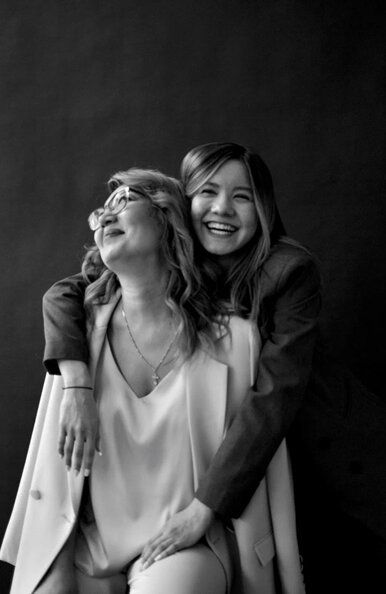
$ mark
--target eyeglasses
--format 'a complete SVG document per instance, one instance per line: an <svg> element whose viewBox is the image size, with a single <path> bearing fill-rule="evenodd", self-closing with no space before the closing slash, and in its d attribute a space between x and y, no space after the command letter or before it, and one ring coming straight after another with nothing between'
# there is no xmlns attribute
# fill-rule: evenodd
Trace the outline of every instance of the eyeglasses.
<svg viewBox="0 0 386 594"><path fill-rule="evenodd" d="M122 185L112 192L110 196L107 199L103 207L98 208L91 213L88 218L88 223L91 230L96 231L101 226L100 219L105 213L113 215L116 215L122 212L127 206L129 201L136 201L140 199L147 198L147 195L142 191L137 188L132 188Z"/></svg>

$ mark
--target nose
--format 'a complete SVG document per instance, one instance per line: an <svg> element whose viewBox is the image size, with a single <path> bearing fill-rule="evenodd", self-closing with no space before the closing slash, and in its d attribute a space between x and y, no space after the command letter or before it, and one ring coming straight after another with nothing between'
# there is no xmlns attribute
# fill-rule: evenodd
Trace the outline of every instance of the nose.
<svg viewBox="0 0 386 594"><path fill-rule="evenodd" d="M224 191L217 194L212 201L211 208L212 213L222 215L226 215L230 216L234 214L234 207L232 197L226 192Z"/></svg>
<svg viewBox="0 0 386 594"><path fill-rule="evenodd" d="M106 210L100 215L99 222L100 226L103 228L115 221L117 217L118 216L110 211Z"/></svg>

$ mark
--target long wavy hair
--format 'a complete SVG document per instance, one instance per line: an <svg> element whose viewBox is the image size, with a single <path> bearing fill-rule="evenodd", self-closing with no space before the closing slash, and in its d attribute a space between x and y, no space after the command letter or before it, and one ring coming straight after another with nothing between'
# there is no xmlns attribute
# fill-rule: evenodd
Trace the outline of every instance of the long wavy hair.
<svg viewBox="0 0 386 594"><path fill-rule="evenodd" d="M264 263L270 255L272 245L279 241L301 247L296 241L286 236L277 208L274 193L272 177L267 166L258 154L245 147L235 143L216 143L202 144L190 150L184 158L181 165L181 179L187 198L192 199L203 185L229 160L239 160L244 166L250 181L259 224L253 237L242 249L234 253L234 260L224 276L224 272L216 261L216 257L205 251L196 239L196 247L205 281L212 294L222 293L228 295L231 310L239 315L250 316L257 320L260 299L259 280L260 272Z"/></svg>
<svg viewBox="0 0 386 594"><path fill-rule="evenodd" d="M190 205L182 190L180 182L155 170L133 168L114 174L107 183L110 193L121 185L136 187L146 193L154 208L154 215L160 221L162 230L161 245L164 260L169 274L165 294L165 302L178 321L178 339L180 350L188 356L193 353L198 344L209 345L212 341L213 323L217 312L203 284L200 272L194 263L194 246L190 221ZM118 277L103 262L98 248L95 244L88 248L83 261L82 274L88 284L85 295L85 307L88 315L92 316L93 305L107 302L119 286Z"/></svg>

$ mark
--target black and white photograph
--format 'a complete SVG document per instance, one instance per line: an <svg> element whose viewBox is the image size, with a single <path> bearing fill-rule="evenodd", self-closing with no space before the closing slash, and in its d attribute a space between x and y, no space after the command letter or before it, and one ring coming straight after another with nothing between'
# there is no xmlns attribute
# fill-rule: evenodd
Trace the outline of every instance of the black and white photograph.
<svg viewBox="0 0 386 594"><path fill-rule="evenodd" d="M2 0L0 7L0 98L2 195L0 345L1 386L0 417L0 592L6 594L378 594L386 590L386 402L384 373L386 361L385 9L383 1L315 0L62 0Z"/></svg>

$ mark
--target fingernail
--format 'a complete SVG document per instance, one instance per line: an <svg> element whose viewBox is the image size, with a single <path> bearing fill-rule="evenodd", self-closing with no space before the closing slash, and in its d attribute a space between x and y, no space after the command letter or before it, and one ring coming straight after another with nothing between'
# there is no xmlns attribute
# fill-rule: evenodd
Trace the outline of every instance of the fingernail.
<svg viewBox="0 0 386 594"><path fill-rule="evenodd" d="M160 554L158 555L154 558L154 561L157 561L161 559L162 557L162 555Z"/></svg>
<svg viewBox="0 0 386 594"><path fill-rule="evenodd" d="M90 469L85 469L84 474L85 477L88 477L90 474Z"/></svg>
<svg viewBox="0 0 386 594"><path fill-rule="evenodd" d="M99 451L98 449L98 455L101 456L102 456L102 451Z"/></svg>
<svg viewBox="0 0 386 594"><path fill-rule="evenodd" d="M62 460L64 456L62 453L59 453L59 456Z"/></svg>

